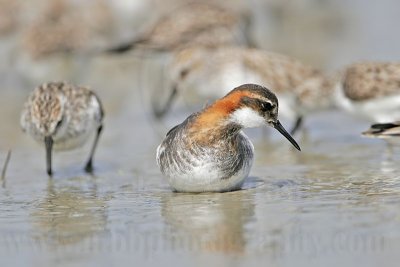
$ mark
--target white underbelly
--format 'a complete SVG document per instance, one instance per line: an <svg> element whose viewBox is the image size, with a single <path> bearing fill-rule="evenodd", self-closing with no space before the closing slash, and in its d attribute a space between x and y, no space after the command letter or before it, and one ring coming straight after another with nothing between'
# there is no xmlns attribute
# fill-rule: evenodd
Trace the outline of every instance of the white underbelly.
<svg viewBox="0 0 400 267"><path fill-rule="evenodd" d="M217 192L230 191L239 189L248 175L251 169L251 165L246 165L243 169L239 170L236 174L228 178L223 178L225 175L216 169L215 164L210 163L195 167L190 173L182 174L171 175L167 178L169 183L176 191L183 192Z"/></svg>
<svg viewBox="0 0 400 267"><path fill-rule="evenodd" d="M90 136L92 136L93 131L87 131L76 136L72 137L62 140L55 140L53 147L55 151L69 150L77 148L82 146L86 143Z"/></svg>
<svg viewBox="0 0 400 267"><path fill-rule="evenodd" d="M386 123L400 120L400 95L396 95L361 101L352 101L345 96L343 92L342 88L338 87L335 91L335 98L337 106L341 107L342 109L360 117L366 118L372 122Z"/></svg>

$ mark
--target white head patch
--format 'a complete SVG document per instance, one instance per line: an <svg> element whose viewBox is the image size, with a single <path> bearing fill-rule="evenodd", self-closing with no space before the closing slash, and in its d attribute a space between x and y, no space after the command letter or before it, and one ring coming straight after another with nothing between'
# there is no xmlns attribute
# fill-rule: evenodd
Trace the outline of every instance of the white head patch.
<svg viewBox="0 0 400 267"><path fill-rule="evenodd" d="M230 121L240 125L245 128L249 128L258 127L266 124L265 120L259 113L252 109L248 107L244 107L239 109L238 109L231 114Z"/></svg>

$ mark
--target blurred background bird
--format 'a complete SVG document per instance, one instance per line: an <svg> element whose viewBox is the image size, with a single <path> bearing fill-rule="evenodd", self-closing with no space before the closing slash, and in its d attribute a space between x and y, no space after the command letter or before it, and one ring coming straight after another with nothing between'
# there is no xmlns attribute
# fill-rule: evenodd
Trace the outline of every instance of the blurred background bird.
<svg viewBox="0 0 400 267"><path fill-rule="evenodd" d="M185 101L191 103L205 103L216 99L228 93L230 89L247 82L262 84L276 93L280 101L280 114L294 123L290 133L294 134L301 125L303 116L313 111L327 109L333 106L332 97L334 85L334 79L316 68L303 63L298 60L288 56L263 50L241 47L226 46L217 48L193 47L179 51L174 54L170 65L166 66L167 72L165 85L166 97L160 99L158 94L154 94L153 109L155 116L160 118L166 115L178 94L186 94Z"/></svg>
<svg viewBox="0 0 400 267"><path fill-rule="evenodd" d="M392 122L400 119L400 63L390 62L364 62L351 64L343 69L342 74L342 80L336 92L336 102L338 106L351 113L364 118L372 122Z"/></svg>
<svg viewBox="0 0 400 267"><path fill-rule="evenodd" d="M147 29L132 40L125 42L107 50L109 53L123 53L136 48L155 51L171 51L193 46L218 47L228 45L247 45L250 43L249 36L245 36L249 31L249 14L243 12L239 13L231 8L227 8L211 2L206 1L204 2L191 2L181 5L162 16L158 19Z"/></svg>

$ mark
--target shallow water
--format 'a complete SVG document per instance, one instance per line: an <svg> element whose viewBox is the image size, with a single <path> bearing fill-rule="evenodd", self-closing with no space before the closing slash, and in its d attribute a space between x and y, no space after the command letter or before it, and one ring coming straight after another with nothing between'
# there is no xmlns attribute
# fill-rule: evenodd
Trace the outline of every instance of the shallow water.
<svg viewBox="0 0 400 267"><path fill-rule="evenodd" d="M0 250L2 266L107 266L130 263L152 265L157 263L202 265L207 262L229 266L238 264L255 265L263 262L275 265L319 266L356 265L373 266L380 264L395 266L400 245L400 210L400 184L398 174L399 151L394 149L391 155L382 141L363 138L358 135L368 124L336 111L322 113L306 119L306 130L296 136L303 152L295 151L288 142L273 131L251 130L247 132L255 145L256 159L251 174L240 191L226 193L200 194L173 193L161 175L155 163L155 149L170 124L179 120L175 115L170 116L167 123L158 123L151 117L148 106L144 105L147 93L126 88L110 92L98 90L105 100L107 114L106 125L95 160L96 171L93 177L81 171L89 149L54 154L55 177L49 180L45 173L44 149L18 131L18 123L9 122L15 129L2 129L2 152L0 160L4 160L7 148L11 147L13 151L6 178L0 190ZM18 118L19 107L10 106L9 113L1 115L3 119ZM24 98L22 94L14 99L22 103Z"/></svg>
<svg viewBox="0 0 400 267"><path fill-rule="evenodd" d="M400 181L399 172L400 148L389 149L381 140L363 138L358 134L368 127L368 123L337 111L325 112L306 118L306 130L294 136L303 150L299 153L277 132L255 129L246 131L254 143L256 156L251 174L240 191L226 193L198 194L173 193L159 171L155 161L155 150L168 129L201 106L193 107L182 99L184 105L175 107L171 115L163 123L152 119L149 96L160 93L164 81L156 67L164 59L147 58L133 53L124 57L100 56L93 58L79 58L67 56L51 57L45 60L31 63L11 58L0 63L0 167L5 159L8 149L13 149L5 180L0 181L0 266L142 266L163 265L202 266L206 264L229 266L398 266L400 243ZM42 81L61 79L89 86L99 93L106 110L105 126L95 158L95 175L86 175L82 170L90 148L54 154L54 178L50 179L46 176L44 148L22 133L19 127L19 114L24 101L31 90ZM299 31L295 19L287 24L286 37L276 43L264 42L269 47L282 47L281 41L289 46L284 48L296 55L313 52L308 59L333 67L362 58L394 59L398 50L398 36L391 34L383 36L382 25L369 20L377 15L390 26L398 24L397 1L387 0L386 5L366 6L363 1L351 1L351 9L337 6L343 11L348 9L346 31L353 32L343 37L331 36L321 43L329 43L333 47L315 44L303 50L298 43L309 39L291 35ZM308 8L295 9L287 14L311 19L298 26L319 25L309 16ZM0 41L0 54L8 58L8 48L15 40ZM281 31L266 34L265 39L276 36L282 37ZM283 120L285 127L290 129L290 124ZM324 58L315 59L323 51ZM314 47L320 47L322 51L314 51ZM332 40L341 43L332 45ZM264 31L264 23L259 28Z"/></svg>

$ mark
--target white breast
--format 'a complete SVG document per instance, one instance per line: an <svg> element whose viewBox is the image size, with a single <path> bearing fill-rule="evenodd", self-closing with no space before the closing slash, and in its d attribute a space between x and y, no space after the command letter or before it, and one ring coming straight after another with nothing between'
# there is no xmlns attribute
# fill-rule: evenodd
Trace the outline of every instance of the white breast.
<svg viewBox="0 0 400 267"><path fill-rule="evenodd" d="M157 162L161 170L168 180L169 184L176 190L182 192L218 192L235 190L240 188L244 180L249 174L253 161L253 155L254 147L245 135L241 133L243 149L245 148L245 155L236 155L244 158L244 162L242 168L232 175L225 173L226 168L220 168L228 161L237 162L228 155L224 161L216 157L216 149L202 149L201 153L192 154L180 147L171 145L171 143L165 141L157 148Z"/></svg>

